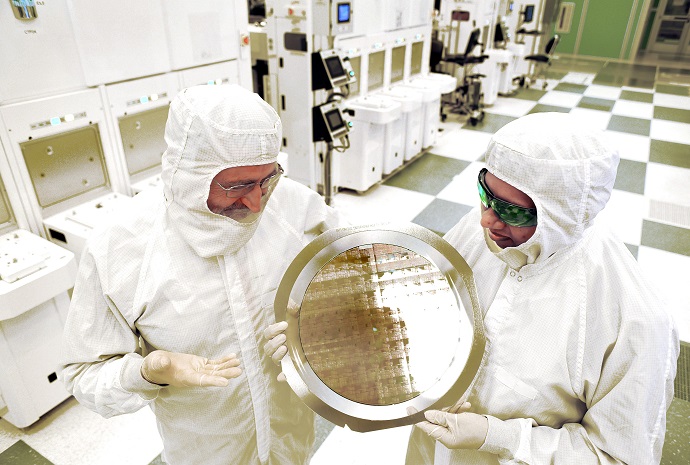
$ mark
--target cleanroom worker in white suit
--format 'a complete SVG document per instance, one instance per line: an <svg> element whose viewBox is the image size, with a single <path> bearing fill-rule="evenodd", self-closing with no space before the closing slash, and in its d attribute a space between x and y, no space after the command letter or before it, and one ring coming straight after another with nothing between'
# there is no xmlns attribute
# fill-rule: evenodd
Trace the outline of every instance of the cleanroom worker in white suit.
<svg viewBox="0 0 690 465"><path fill-rule="evenodd" d="M473 271L483 312L487 344L484 361L461 413L426 411L426 422L418 423L409 440L407 464L412 465L440 463L465 464L587 464L602 463L651 464L660 462L666 426L666 412L672 400L679 345L677 330L659 295L650 286L626 246L595 219L611 196L619 159L616 151L608 147L603 134L587 130L565 113L540 113L516 119L495 133L485 154L486 169L478 173L480 204L444 236L460 252ZM436 439L451 450L434 445Z"/></svg>
<svg viewBox="0 0 690 465"><path fill-rule="evenodd" d="M191 87L181 92L171 103L165 136L168 147L162 158L162 190L141 193L133 199L134 205L107 226L93 232L84 251L65 329L62 377L69 391L85 406L106 417L132 412L149 405L155 414L164 446L163 459L171 465L305 464L313 443L313 414L285 384L276 381L279 370L263 352L263 330L274 321L273 299L285 268L303 247L324 230L340 225L340 216L311 189L282 176L277 160L282 138L281 122L275 111L256 95L236 85Z"/></svg>

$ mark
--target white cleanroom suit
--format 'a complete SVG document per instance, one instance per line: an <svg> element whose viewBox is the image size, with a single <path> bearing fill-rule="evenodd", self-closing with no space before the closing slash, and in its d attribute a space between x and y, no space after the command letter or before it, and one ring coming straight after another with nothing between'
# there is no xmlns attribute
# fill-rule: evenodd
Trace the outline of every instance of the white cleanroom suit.
<svg viewBox="0 0 690 465"><path fill-rule="evenodd" d="M526 116L506 125L493 136L486 153L486 167L491 174L527 194L537 206L538 224L532 237L516 247L499 248L480 225L480 209L471 210L445 237L472 267L483 312L487 343L485 359L469 395L472 411L488 417L488 434L480 450L450 450L450 464L577 464L604 463L651 464L660 462L665 430L667 409L671 402L679 347L677 329L660 296L650 286L626 246L594 219L610 198L618 163L618 152L609 148L603 134L584 131L569 115L545 113ZM415 427L408 448L408 464L434 464L435 447L432 439Z"/></svg>
<svg viewBox="0 0 690 465"><path fill-rule="evenodd" d="M263 353L262 331L275 320L273 306L275 291L287 266L304 245L326 229L340 225L339 217L315 192L285 177L264 197L265 205L261 213L238 221L211 212L206 204L212 178L226 168L274 163L282 141L281 124L276 112L257 96L235 85L189 87L172 101L166 131L167 150L163 156L163 189L139 194L133 200L133 207L91 236L84 251L65 330L64 382L80 403L106 417L133 412L149 404L155 414L164 445L163 457L170 465L304 464L313 443L313 414L285 384L275 381L280 369ZM155 349L216 359L236 352L243 372L226 387L162 387L145 381L140 374L143 357Z"/></svg>

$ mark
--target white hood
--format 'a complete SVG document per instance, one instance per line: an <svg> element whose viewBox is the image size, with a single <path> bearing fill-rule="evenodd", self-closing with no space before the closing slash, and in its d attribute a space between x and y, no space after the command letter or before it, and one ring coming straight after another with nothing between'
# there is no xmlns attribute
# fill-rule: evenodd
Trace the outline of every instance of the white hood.
<svg viewBox="0 0 690 465"><path fill-rule="evenodd" d="M584 126L570 115L561 113L537 113L520 118L506 125L493 136L486 151L486 167L495 176L529 195L537 206L538 224L534 235L521 245L500 250L485 233L486 239L492 251L510 266L517 269L526 264L544 262L555 253L568 249L579 241L608 201L614 184L619 155L607 142L603 133Z"/></svg>
<svg viewBox="0 0 690 465"><path fill-rule="evenodd" d="M208 209L207 200L212 179L222 170L233 167L268 164L276 162L282 138L281 122L275 110L257 95L237 85L216 86L198 86L185 89L171 103L165 134L168 147L162 158L162 176L168 216L171 223L199 256L208 257L237 252L252 236L260 222L260 213L251 222L241 222L213 213ZM270 191L262 200L263 208L270 197Z"/></svg>

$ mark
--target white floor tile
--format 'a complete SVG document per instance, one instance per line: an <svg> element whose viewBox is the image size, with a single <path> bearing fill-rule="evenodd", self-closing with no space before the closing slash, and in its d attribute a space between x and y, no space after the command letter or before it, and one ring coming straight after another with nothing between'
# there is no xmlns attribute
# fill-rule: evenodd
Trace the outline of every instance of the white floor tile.
<svg viewBox="0 0 690 465"><path fill-rule="evenodd" d="M589 97L610 100L616 100L620 97L621 91L621 87L613 87L593 84L593 85L588 86L583 95Z"/></svg>
<svg viewBox="0 0 690 465"><path fill-rule="evenodd" d="M534 101L525 100L516 98L504 97L499 97L492 106L486 107L485 110L488 113L517 117L524 116L534 107L535 103Z"/></svg>
<svg viewBox="0 0 690 465"><path fill-rule="evenodd" d="M688 286L687 271L690 267L690 257L652 248L641 246L638 251L638 261L644 273L660 292L660 296L666 301L675 318L681 341L690 342L690 302L685 291Z"/></svg>
<svg viewBox="0 0 690 465"><path fill-rule="evenodd" d="M647 217L648 207L648 201L644 196L637 194L619 190L613 190L611 197L605 208L597 215L597 220L603 222L608 225L611 229L623 242L633 245L640 245L641 239L643 219Z"/></svg>
<svg viewBox="0 0 690 465"><path fill-rule="evenodd" d="M404 465L408 441L412 426L394 428L364 433L354 432L348 429L337 427L332 431L310 461L310 465Z"/></svg>
<svg viewBox="0 0 690 465"><path fill-rule="evenodd" d="M653 139L661 140L690 145L690 124L677 122L668 121L653 119L651 123L650 136Z"/></svg>
<svg viewBox="0 0 690 465"><path fill-rule="evenodd" d="M608 112L601 111L585 108L576 107L571 109L569 113L579 120L585 125L601 131L605 130L608 126L611 116L612 115Z"/></svg>
<svg viewBox="0 0 690 465"><path fill-rule="evenodd" d="M372 224L386 222L405 221L410 222L425 208L430 204L434 197L430 195L390 186L380 185L373 187L363 195L344 191L336 194L333 199L332 206L343 213L347 220L354 225Z"/></svg>
<svg viewBox="0 0 690 465"><path fill-rule="evenodd" d="M681 109L690 110L690 97L684 96L675 95L667 94L655 93L654 98L654 105L663 107Z"/></svg>
<svg viewBox="0 0 690 465"><path fill-rule="evenodd" d="M690 206L690 169L683 168L662 164L649 162L647 166L645 181L645 197L656 200L686 206Z"/></svg>
<svg viewBox="0 0 690 465"><path fill-rule="evenodd" d="M572 72L568 72L561 80L561 82L571 83L573 84L590 85L595 77L595 74L588 73Z"/></svg>
<svg viewBox="0 0 690 465"><path fill-rule="evenodd" d="M569 108L575 107L578 104L582 97L582 95L580 94L570 92L558 91L553 90L546 93L538 102L538 103L546 105L550 105Z"/></svg>
<svg viewBox="0 0 690 465"><path fill-rule="evenodd" d="M474 161L483 156L491 138L491 134L480 131L469 130L465 129L457 129L453 130L446 130L439 139L436 145L428 150L434 154L466 161Z"/></svg>
<svg viewBox="0 0 690 465"><path fill-rule="evenodd" d="M645 163L649 161L650 149L650 141L649 137L635 134L626 133L615 131L606 131L605 133L613 145L618 149L620 157L624 159L641 162Z"/></svg>
<svg viewBox="0 0 690 465"><path fill-rule="evenodd" d="M654 91L653 89L643 88L634 87L628 86L622 86L621 89L624 90L636 92L652 94Z"/></svg>
<svg viewBox="0 0 690 465"><path fill-rule="evenodd" d="M12 443L20 439L56 465L148 465L162 450L162 442L158 433L152 411L146 407L133 414L123 415L106 419L78 404L74 398L70 398L45 416L31 427L19 430L3 420L0 424L1 436L13 438Z"/></svg>
<svg viewBox="0 0 690 465"><path fill-rule="evenodd" d="M612 109L612 114L636 118L646 119L650 120L653 118L654 104L627 100L617 100Z"/></svg>
<svg viewBox="0 0 690 465"><path fill-rule="evenodd" d="M479 200L477 186L477 177L480 170L486 166L481 162L474 162L459 174L455 176L451 182L437 195L437 198L453 202L472 206L479 205Z"/></svg>

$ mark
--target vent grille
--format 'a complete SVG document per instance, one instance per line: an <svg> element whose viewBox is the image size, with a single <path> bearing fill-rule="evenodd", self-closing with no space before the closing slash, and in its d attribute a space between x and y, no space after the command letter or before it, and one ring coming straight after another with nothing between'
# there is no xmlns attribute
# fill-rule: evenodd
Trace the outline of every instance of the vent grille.
<svg viewBox="0 0 690 465"><path fill-rule="evenodd" d="M656 200L650 200L649 209L649 219L656 220L686 228L690 228L690 207L681 205L664 202Z"/></svg>

